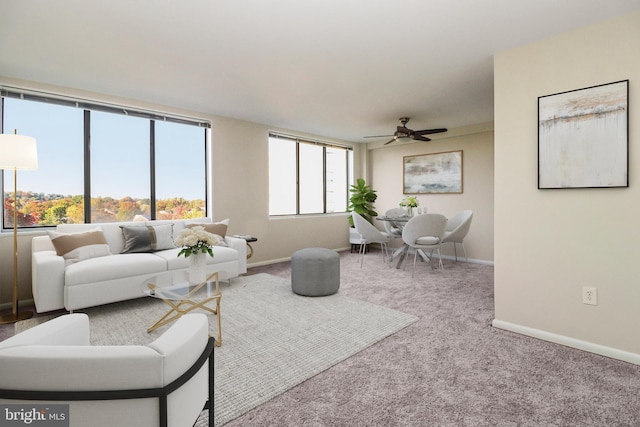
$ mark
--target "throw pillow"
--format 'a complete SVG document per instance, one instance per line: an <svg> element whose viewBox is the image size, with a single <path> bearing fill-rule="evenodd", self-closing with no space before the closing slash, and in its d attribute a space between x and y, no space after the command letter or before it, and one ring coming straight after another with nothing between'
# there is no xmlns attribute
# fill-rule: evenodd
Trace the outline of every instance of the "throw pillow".
<svg viewBox="0 0 640 427"><path fill-rule="evenodd" d="M228 219L222 222L214 223L199 223L187 224L186 227L190 228L198 226L202 226L205 230L205 231L216 235L220 238L217 246L228 246L224 239L226 235L228 224Z"/></svg>
<svg viewBox="0 0 640 427"><path fill-rule="evenodd" d="M119 226L122 230L124 239L124 247L121 253L136 253L153 252L167 249L171 249L176 247L173 240L173 224L164 224L162 225Z"/></svg>
<svg viewBox="0 0 640 427"><path fill-rule="evenodd" d="M55 231L48 231L48 233L58 256L62 256L65 260L65 264L67 265L87 259L91 258L111 255L110 250L101 228L97 227L84 232L70 233L62 233Z"/></svg>
<svg viewBox="0 0 640 427"><path fill-rule="evenodd" d="M226 224L218 223L194 223L186 225L187 228L192 228L198 226L204 227L205 231L210 233L215 234L223 238L226 236L227 226Z"/></svg>

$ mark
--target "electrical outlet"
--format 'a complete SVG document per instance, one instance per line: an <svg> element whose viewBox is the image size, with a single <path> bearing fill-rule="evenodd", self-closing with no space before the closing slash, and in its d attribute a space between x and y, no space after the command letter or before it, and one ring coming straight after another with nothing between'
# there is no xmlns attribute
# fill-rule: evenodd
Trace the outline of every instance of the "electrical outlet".
<svg viewBox="0 0 640 427"><path fill-rule="evenodd" d="M597 288L593 287L583 287L582 290L582 298L583 304L592 305L596 305L598 304L597 299Z"/></svg>

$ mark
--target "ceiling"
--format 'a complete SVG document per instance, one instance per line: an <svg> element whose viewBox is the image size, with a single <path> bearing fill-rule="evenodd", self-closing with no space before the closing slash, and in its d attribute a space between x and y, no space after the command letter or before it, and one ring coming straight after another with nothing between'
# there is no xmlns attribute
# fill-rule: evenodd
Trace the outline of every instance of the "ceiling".
<svg viewBox="0 0 640 427"><path fill-rule="evenodd" d="M66 0L25 0L0 2L0 76L22 79L136 99L220 116L236 118L296 131L357 142L373 142L362 136L392 134L401 116L411 117L410 128L458 127L489 122L493 119L493 53L505 50L631 11L640 10L640 0L243 0L112 0L106 1Z"/></svg>

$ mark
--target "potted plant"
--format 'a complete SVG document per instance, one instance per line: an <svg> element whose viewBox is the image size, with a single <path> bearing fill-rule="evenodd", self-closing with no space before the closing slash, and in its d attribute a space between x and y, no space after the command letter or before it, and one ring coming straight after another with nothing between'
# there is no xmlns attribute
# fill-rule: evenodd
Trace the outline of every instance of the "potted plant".
<svg viewBox="0 0 640 427"><path fill-rule="evenodd" d="M398 204L402 207L406 207L407 209L407 215L411 217L412 215L413 217L413 208L415 208L419 206L419 200L414 196L408 196L401 200L402 201Z"/></svg>
<svg viewBox="0 0 640 427"><path fill-rule="evenodd" d="M362 178L358 178L355 185L352 185L349 191L351 192L350 203L347 209L348 213L354 211L364 217L367 221L372 222L372 218L378 215L374 209L373 204L377 198L376 191L371 189ZM350 215L348 219L350 224L349 235L349 241L351 245L351 252L361 241L361 237L355 230L353 222L353 218Z"/></svg>
<svg viewBox="0 0 640 427"><path fill-rule="evenodd" d="M368 221L372 224L372 218L378 215L374 209L373 204L377 198L376 190L373 190L366 184L364 179L358 178L355 185L351 185L350 192L351 192L350 203L347 210L349 212L354 211L364 217ZM349 222L351 227L354 227L352 217L349 217Z"/></svg>

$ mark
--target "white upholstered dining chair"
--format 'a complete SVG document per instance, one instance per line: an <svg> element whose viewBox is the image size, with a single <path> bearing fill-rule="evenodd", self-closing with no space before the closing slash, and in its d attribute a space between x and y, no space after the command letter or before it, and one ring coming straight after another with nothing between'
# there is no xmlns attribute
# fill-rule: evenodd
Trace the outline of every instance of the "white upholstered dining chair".
<svg viewBox="0 0 640 427"><path fill-rule="evenodd" d="M398 223L391 221L382 221L386 232L390 237L393 242L396 238L401 240L402 234L402 229L404 224ZM385 217L392 218L406 216L407 214L406 210L402 208L393 208L385 211Z"/></svg>
<svg viewBox="0 0 640 427"><path fill-rule="evenodd" d="M472 210L463 210L454 215L448 222L443 240L443 243L453 243L456 263L458 261L456 243L459 243L462 247L466 263L468 260L463 241L469 231L473 215Z"/></svg>
<svg viewBox="0 0 640 427"><path fill-rule="evenodd" d="M419 253L425 260L430 262L433 269L433 252L437 250L439 261L439 269L444 270L442 261L441 248L447 222L447 218L440 214L433 213L419 215L412 217L403 228L402 238L405 244L414 249L414 259L412 277L415 273L416 261ZM430 250L430 255L426 254L425 250Z"/></svg>
<svg viewBox="0 0 640 427"><path fill-rule="evenodd" d="M379 243L381 246L384 263L388 260L388 244L391 238L388 233L379 230L362 216L355 212L351 212L355 229L361 236L359 252L360 256L360 263L362 268L366 245L368 244L375 243Z"/></svg>

